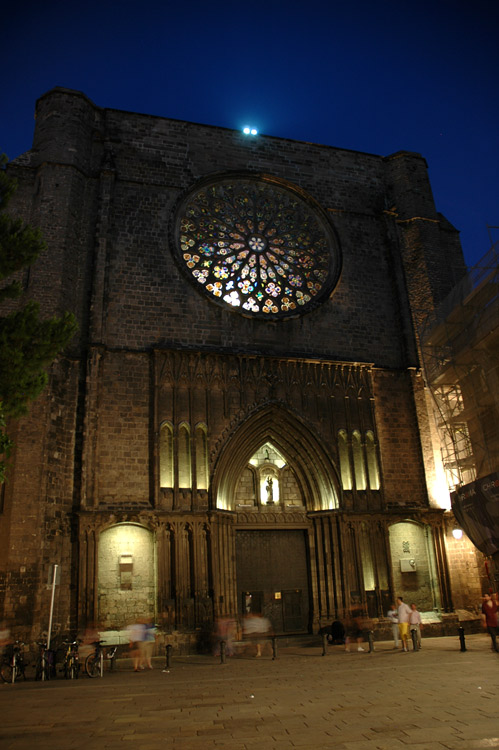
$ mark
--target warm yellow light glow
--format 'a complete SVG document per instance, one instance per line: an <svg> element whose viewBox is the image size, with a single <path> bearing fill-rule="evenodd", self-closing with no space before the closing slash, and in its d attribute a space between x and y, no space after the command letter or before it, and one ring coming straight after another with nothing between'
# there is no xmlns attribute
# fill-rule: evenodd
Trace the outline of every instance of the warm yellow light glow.
<svg viewBox="0 0 499 750"><path fill-rule="evenodd" d="M268 476L262 476L260 483L260 496L262 505L273 504L279 504L279 483L277 477L272 477L271 488L271 494L269 491ZM270 493L272 497L272 501L270 501Z"/></svg>
<svg viewBox="0 0 499 750"><path fill-rule="evenodd" d="M443 510L451 510L451 501L448 487L447 480L440 453L438 451L434 451L435 467L435 479L430 489L430 495L434 503Z"/></svg>

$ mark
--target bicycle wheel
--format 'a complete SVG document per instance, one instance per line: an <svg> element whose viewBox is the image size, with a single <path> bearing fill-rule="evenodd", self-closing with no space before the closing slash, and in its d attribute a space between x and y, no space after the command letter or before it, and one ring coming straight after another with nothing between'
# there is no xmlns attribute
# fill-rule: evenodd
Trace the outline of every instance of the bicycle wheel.
<svg viewBox="0 0 499 750"><path fill-rule="evenodd" d="M100 676L100 657L95 654L91 654L86 658L85 665L85 669L88 676L92 678Z"/></svg>
<svg viewBox="0 0 499 750"><path fill-rule="evenodd" d="M12 683L12 669L13 671L12 665L8 663L4 663L1 667L0 672L1 677L4 682L7 683Z"/></svg>
<svg viewBox="0 0 499 750"><path fill-rule="evenodd" d="M36 666L35 676L35 680L50 680L51 676L51 670L50 666L46 661L46 660L42 658L37 661Z"/></svg>

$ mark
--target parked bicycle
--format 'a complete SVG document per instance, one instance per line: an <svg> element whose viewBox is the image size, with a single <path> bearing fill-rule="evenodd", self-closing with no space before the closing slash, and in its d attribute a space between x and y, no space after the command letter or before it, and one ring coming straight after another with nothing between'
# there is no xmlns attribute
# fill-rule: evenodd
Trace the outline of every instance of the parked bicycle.
<svg viewBox="0 0 499 750"><path fill-rule="evenodd" d="M112 670L114 666L114 658L115 658L118 646L116 645L107 649L104 648L104 641L97 641L93 643L94 647L94 652L88 655L85 661L85 671L89 677L102 677L104 669L104 659L110 659L110 669Z"/></svg>
<svg viewBox="0 0 499 750"><path fill-rule="evenodd" d="M24 643L17 641L13 644L10 644L5 648L3 662L1 666L0 673L2 680L7 683L15 683L21 676L26 679L25 671L24 652Z"/></svg>
<svg viewBox="0 0 499 750"><path fill-rule="evenodd" d="M76 640L72 641L63 641L62 644L65 649L64 661L63 663L62 670L66 679L78 679L80 667L78 650L80 641Z"/></svg>
<svg viewBox="0 0 499 750"><path fill-rule="evenodd" d="M35 667L35 680L49 680L56 677L56 656L55 651L51 649L47 649L47 644L44 642L37 642L40 650Z"/></svg>

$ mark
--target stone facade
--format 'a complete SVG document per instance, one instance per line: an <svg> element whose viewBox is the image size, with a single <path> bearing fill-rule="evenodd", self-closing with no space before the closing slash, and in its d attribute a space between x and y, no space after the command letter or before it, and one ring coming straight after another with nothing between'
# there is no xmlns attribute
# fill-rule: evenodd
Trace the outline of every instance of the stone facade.
<svg viewBox="0 0 499 750"><path fill-rule="evenodd" d="M46 586L49 564L57 562L63 571L56 607L56 629L66 633L97 619L106 628L120 628L142 612L184 635L209 628L215 616L243 616L245 591L251 584L253 605L267 614L278 632L312 631L361 605L376 623L398 592L414 598L423 610L445 613L475 605L480 584L475 553L447 535L447 521L433 488L435 445L420 369L415 323L444 297L465 269L457 233L435 209L424 158L406 151L385 157L265 136L251 139L236 131L96 107L83 93L57 88L37 101L34 147L8 167L20 184L12 210L42 229L49 250L23 277L27 297L38 299L47 315L73 310L79 321L79 334L51 368L49 387L13 429L17 445L0 520L3 611L29 638L46 628L48 606ZM321 304L290 317L255 317L214 301L187 279L174 252L179 201L201 180L230 180L241 176L294 193L325 216L342 272ZM452 564L466 554L474 575L465 582ZM400 573L400 558L417 559L417 573Z"/></svg>

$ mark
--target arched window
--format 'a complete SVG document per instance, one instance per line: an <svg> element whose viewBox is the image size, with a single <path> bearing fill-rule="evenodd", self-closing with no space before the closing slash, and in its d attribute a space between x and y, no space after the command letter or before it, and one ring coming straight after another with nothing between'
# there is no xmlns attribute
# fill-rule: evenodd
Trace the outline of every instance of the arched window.
<svg viewBox="0 0 499 750"><path fill-rule="evenodd" d="M207 430L206 425L200 424L196 427L195 434L196 468L196 481L197 489L208 490L208 473L207 440Z"/></svg>
<svg viewBox="0 0 499 750"><path fill-rule="evenodd" d="M352 490L352 474L349 453L347 434L346 430L339 430L338 435L339 456L340 462L340 468L342 484L344 490Z"/></svg>
<svg viewBox="0 0 499 750"><path fill-rule="evenodd" d="M189 427L186 423L182 423L179 427L178 436L178 474L179 488L192 488L191 458L190 431Z"/></svg>
<svg viewBox="0 0 499 750"><path fill-rule="evenodd" d="M364 459L362 449L361 435L359 431L355 430L352 436L352 446L355 477L355 481L357 490L365 490L367 486Z"/></svg>
<svg viewBox="0 0 499 750"><path fill-rule="evenodd" d="M160 474L160 486L166 488L173 488L174 484L173 441L173 431L171 423L166 422L161 425L160 432L159 452Z"/></svg>
<svg viewBox="0 0 499 750"><path fill-rule="evenodd" d="M366 436L366 450L367 462L369 481L369 485L372 490L379 490L380 486L380 482L374 435L372 431L367 431Z"/></svg>

